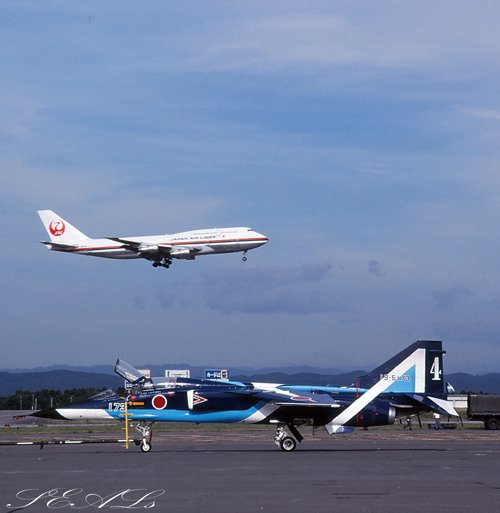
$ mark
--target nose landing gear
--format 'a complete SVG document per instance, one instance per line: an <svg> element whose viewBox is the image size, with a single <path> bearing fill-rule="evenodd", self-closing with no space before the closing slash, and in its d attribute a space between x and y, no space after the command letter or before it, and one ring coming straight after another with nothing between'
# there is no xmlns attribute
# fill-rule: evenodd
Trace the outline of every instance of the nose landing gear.
<svg viewBox="0 0 500 513"><path fill-rule="evenodd" d="M141 422L134 427L140 432L142 436L142 441L137 441L136 444L139 445L142 452L150 452L152 447L151 443L152 435L152 424Z"/></svg>

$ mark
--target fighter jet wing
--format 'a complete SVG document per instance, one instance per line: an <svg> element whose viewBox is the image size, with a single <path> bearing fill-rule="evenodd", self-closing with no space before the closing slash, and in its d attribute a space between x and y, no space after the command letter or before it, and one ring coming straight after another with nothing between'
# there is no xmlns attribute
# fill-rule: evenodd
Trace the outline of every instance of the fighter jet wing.
<svg viewBox="0 0 500 513"><path fill-rule="evenodd" d="M290 402L280 403L276 403L276 402L272 404L274 404L278 406L285 407L298 407L298 406L302 407L319 408L319 407L324 408L340 408L341 406L340 404L336 403L316 403L318 402L312 403L310 402L306 403L296 402L292 403Z"/></svg>
<svg viewBox="0 0 500 513"><path fill-rule="evenodd" d="M283 398L279 401L273 401L273 404L284 407L308 407L315 408L319 407L338 408L342 406L339 403L329 395L325 393L321 394L314 394L301 392L300 395L293 395L283 400Z"/></svg>
<svg viewBox="0 0 500 513"><path fill-rule="evenodd" d="M250 395L257 399L269 402L277 406L290 407L301 407L305 406L310 407L323 407L336 408L342 406L328 394L315 394L304 392L299 393L301 394L284 394L256 389L229 390L228 393L240 395Z"/></svg>

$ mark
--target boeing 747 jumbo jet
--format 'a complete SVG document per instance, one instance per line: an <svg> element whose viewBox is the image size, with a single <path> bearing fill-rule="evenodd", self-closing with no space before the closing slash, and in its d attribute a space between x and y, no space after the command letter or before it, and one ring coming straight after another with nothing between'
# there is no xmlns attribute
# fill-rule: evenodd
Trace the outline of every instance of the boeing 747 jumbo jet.
<svg viewBox="0 0 500 513"><path fill-rule="evenodd" d="M170 267L174 259L194 260L199 255L240 252L244 252L243 261L247 251L261 246L269 242L267 237L247 227L218 228L182 232L178 233L152 236L124 237L111 237L95 239L88 237L80 231L51 210L40 210L38 213L50 237L50 241L41 241L49 250L107 258L122 259L142 258L152 261L154 267Z"/></svg>
<svg viewBox="0 0 500 513"><path fill-rule="evenodd" d="M351 431L356 427L380 426L393 424L395 419L429 411L447 415L458 415L448 398L443 366L442 341L417 341L406 348L366 375L358 378L355 385L344 387L291 385L264 383L248 383L207 379L171 378L148 378L139 370L121 360L116 361L115 371L130 384L129 392L120 395L110 390L103 392L83 402L34 412L32 416L50 419L102 421L101 420L125 420L128 447L128 422L133 423L142 435L142 441L136 442L144 453L151 450L152 423L164 422L272 424L276 426L275 442L283 451L293 451L303 437L297 428L304 425L323 426L330 435Z"/></svg>

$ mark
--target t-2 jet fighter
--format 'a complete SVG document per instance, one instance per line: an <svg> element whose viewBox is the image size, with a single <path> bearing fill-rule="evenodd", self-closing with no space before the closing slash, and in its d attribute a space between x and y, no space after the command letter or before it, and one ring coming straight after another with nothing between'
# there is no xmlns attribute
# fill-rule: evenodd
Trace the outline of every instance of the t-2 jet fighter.
<svg viewBox="0 0 500 513"><path fill-rule="evenodd" d="M343 387L291 385L181 378L148 378L138 370L120 359L116 363L115 372L127 380L131 387L125 396L107 390L86 401L62 408L54 408L33 413L36 417L71 420L91 420L118 419L133 423L142 435L141 450L148 453L151 449L152 425L156 422L234 423L260 423L276 425L275 443L284 451L293 451L303 438L298 428L304 425L323 426L329 434L351 431L355 428L393 424L395 419L430 410L445 415L458 415L447 398L442 355L442 341L417 341L366 375L359 377L354 385Z"/></svg>

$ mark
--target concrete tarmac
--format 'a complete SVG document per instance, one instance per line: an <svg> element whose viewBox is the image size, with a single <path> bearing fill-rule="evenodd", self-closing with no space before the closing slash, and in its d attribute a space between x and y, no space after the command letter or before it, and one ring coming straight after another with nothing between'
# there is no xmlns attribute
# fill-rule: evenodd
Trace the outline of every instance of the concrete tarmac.
<svg viewBox="0 0 500 513"><path fill-rule="evenodd" d="M127 450L119 444L47 446L42 450L36 446L0 446L0 511L77 511L83 507L90 511L96 509L146 509L163 513L278 512L282 513L337 512L369 512L400 513L404 511L441 512L500 511L500 432L478 430L449 432L424 430L404 431L369 430L331 437L307 435L301 446L293 453L283 453L272 442L272 431L254 432L180 432L158 433L151 453L142 453L135 445Z"/></svg>

